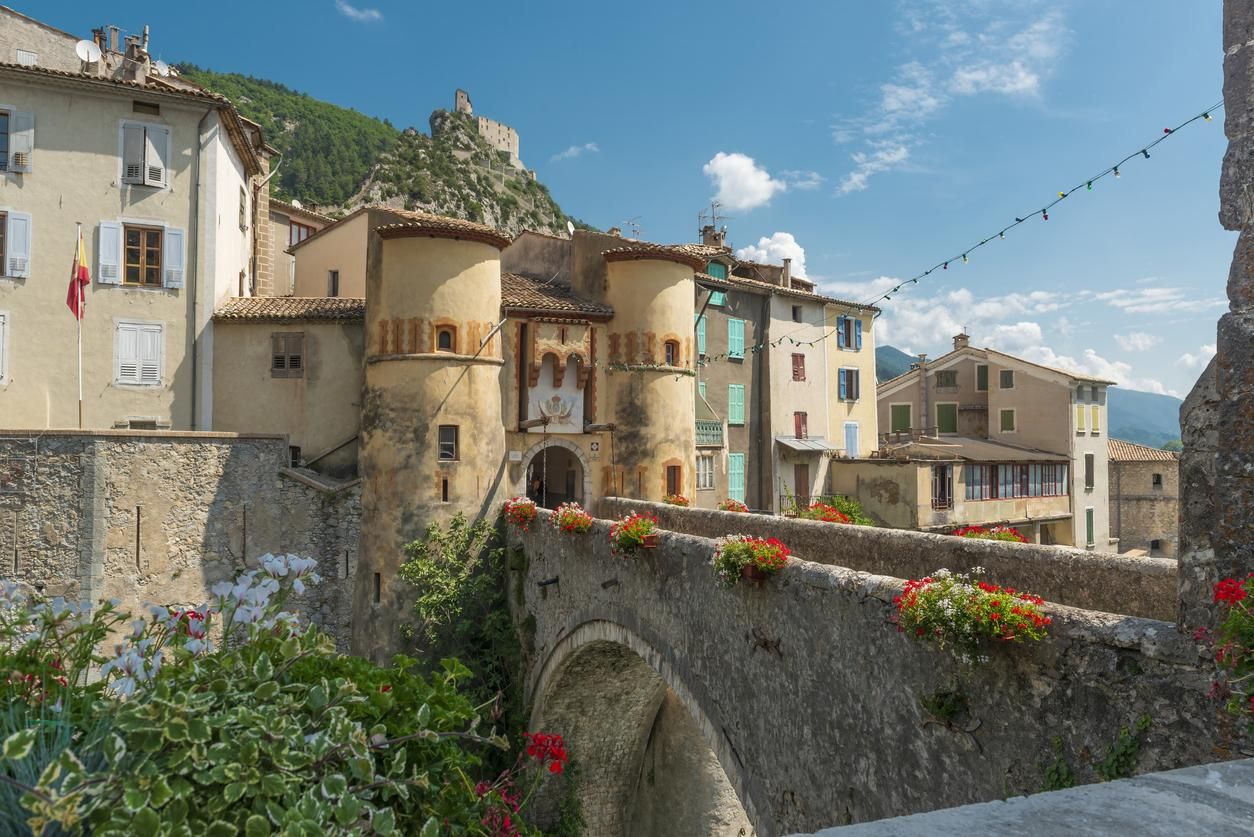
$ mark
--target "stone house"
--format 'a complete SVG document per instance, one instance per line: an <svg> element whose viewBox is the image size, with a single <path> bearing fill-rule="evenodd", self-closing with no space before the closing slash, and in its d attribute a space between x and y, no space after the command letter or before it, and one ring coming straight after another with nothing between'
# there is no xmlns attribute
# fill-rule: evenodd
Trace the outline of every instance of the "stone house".
<svg viewBox="0 0 1254 837"><path fill-rule="evenodd" d="M879 385L878 405L881 433L880 457L894 458L898 447L920 442L960 444L982 441L1066 456L1070 519L1041 522L1041 542L1072 545L1102 552L1115 552L1119 544L1110 527L1106 401L1106 389L1114 383L1038 364L991 349L971 347L967 334L954 337L954 350L932 361L923 361L906 373ZM967 492L973 479L989 484L976 492L986 511L985 519L966 522L1037 524L1036 518L1008 519L1000 501L1009 490L1013 498L1023 487L1021 476L1014 476L1015 460L985 460L963 466ZM1029 474L1028 497L1040 497L1037 479ZM996 465L996 472L982 473L971 469ZM855 479L841 479L842 485L858 484Z"/></svg>
<svg viewBox="0 0 1254 837"><path fill-rule="evenodd" d="M146 31L118 45L116 27L92 35L101 59L83 63L76 54L76 37L0 7L0 413L9 427L208 428L212 423L212 312L229 298L253 293L256 196L272 153L255 127L241 118L227 100L186 83L167 68L152 61ZM80 418L75 318L66 306L68 282L80 224L91 278L82 325L82 405Z"/></svg>
<svg viewBox="0 0 1254 837"><path fill-rule="evenodd" d="M1171 558L1176 558L1178 543L1180 454L1116 439L1108 439L1109 457L1110 515L1112 535L1118 539L1120 552Z"/></svg>

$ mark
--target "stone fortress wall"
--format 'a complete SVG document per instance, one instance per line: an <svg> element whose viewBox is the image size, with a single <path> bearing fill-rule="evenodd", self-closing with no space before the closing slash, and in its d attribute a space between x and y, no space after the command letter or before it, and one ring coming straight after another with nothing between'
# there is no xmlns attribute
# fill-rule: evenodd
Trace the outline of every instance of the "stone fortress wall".
<svg viewBox="0 0 1254 837"><path fill-rule="evenodd" d="M333 483L290 467L286 437L146 431L49 431L0 431L0 577L22 581L47 594L92 601L117 597L128 611L140 613L145 603L199 605L208 600L211 585L257 566L256 558L267 552L289 552L316 559L324 580L295 601L293 606L346 647L351 616L351 581L356 570L360 511L359 482Z"/></svg>

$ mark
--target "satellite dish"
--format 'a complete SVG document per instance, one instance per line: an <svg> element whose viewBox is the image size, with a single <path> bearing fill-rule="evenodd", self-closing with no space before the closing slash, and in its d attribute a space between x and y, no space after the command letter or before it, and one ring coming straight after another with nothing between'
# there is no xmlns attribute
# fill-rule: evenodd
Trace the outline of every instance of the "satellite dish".
<svg viewBox="0 0 1254 837"><path fill-rule="evenodd" d="M167 63L158 59L153 65L153 67L158 76L163 77L168 77L171 73L171 69Z"/></svg>
<svg viewBox="0 0 1254 837"><path fill-rule="evenodd" d="M86 63L95 63L99 61L101 57L101 51L98 45L92 41L88 40L81 40L76 43L75 51L80 60Z"/></svg>
<svg viewBox="0 0 1254 837"><path fill-rule="evenodd" d="M294 199L290 202L292 206L298 209L302 209L303 207L302 203L298 199Z"/></svg>
<svg viewBox="0 0 1254 837"><path fill-rule="evenodd" d="M573 238L574 231L575 233L575 228L572 222L568 220L566 225L569 233Z"/></svg>

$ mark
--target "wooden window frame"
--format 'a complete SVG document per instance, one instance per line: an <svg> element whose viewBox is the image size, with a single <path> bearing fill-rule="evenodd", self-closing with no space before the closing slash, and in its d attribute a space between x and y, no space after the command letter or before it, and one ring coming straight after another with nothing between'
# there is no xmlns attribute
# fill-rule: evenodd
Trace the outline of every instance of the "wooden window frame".
<svg viewBox="0 0 1254 837"><path fill-rule="evenodd" d="M1096 476L1095 453L1084 453L1084 490L1091 491L1095 489Z"/></svg>
<svg viewBox="0 0 1254 837"><path fill-rule="evenodd" d="M806 381L805 357L804 353L791 353L792 365L792 381Z"/></svg>
<svg viewBox="0 0 1254 837"><path fill-rule="evenodd" d="M458 461L460 442L460 434L459 425L439 425L437 429L437 460L444 462L453 462ZM451 447L447 447L451 444L443 439L446 430L452 430ZM446 446L448 449L446 455Z"/></svg>
<svg viewBox="0 0 1254 837"><path fill-rule="evenodd" d="M989 375L988 377L989 368L988 364L976 364L976 385L975 387L977 392L987 392L989 389ZM981 386L981 374L983 378L983 386Z"/></svg>
<svg viewBox="0 0 1254 837"><path fill-rule="evenodd" d="M805 411L793 411L795 439L808 439L808 413Z"/></svg>
<svg viewBox="0 0 1254 837"><path fill-rule="evenodd" d="M664 471L667 495L682 495L683 491L682 465L666 465Z"/></svg>
<svg viewBox="0 0 1254 837"><path fill-rule="evenodd" d="M849 403L859 402L861 393L860 380L860 369L853 367L842 367L838 372L838 388L837 395L839 400ZM840 383L843 378L845 393L843 399L840 395Z"/></svg>
<svg viewBox="0 0 1254 837"><path fill-rule="evenodd" d="M340 271L337 269L328 269L328 297L337 298L340 296Z"/></svg>
<svg viewBox="0 0 1254 837"><path fill-rule="evenodd" d="M999 433L1017 433L1017 410L1013 408L1001 408L999 411ZM1005 428L1007 414L1009 414L1010 420L1010 429Z"/></svg>
<svg viewBox="0 0 1254 837"><path fill-rule="evenodd" d="M999 390L1011 390L1015 389L1015 370L1003 369L999 371ZM1010 386L1005 385L1006 375L1010 375Z"/></svg>
<svg viewBox="0 0 1254 837"><path fill-rule="evenodd" d="M305 336L303 332L276 332L271 334L272 345L271 360L271 378L303 378L305 367L303 345Z"/></svg>
<svg viewBox="0 0 1254 837"><path fill-rule="evenodd" d="M705 490L713 490L715 487L715 471L714 456L711 454L698 454L696 458L696 473L697 483L696 487L698 491Z"/></svg>
<svg viewBox="0 0 1254 837"><path fill-rule="evenodd" d="M952 464L932 465L932 490L931 507L935 510L948 510L954 507L954 492L953 469Z"/></svg>
<svg viewBox="0 0 1254 837"><path fill-rule="evenodd" d="M913 403L909 402L894 402L889 404L889 433L910 432L913 428ZM906 407L908 419L906 428L903 430L898 430L894 429L893 420L893 410L900 407Z"/></svg>
<svg viewBox="0 0 1254 837"><path fill-rule="evenodd" d="M934 373L935 389L959 389L958 376L958 370L954 369L947 369L945 370L939 370Z"/></svg>
<svg viewBox="0 0 1254 837"><path fill-rule="evenodd" d="M311 226L295 221L289 219L289 247L292 247L310 237L316 230Z"/></svg>
<svg viewBox="0 0 1254 837"><path fill-rule="evenodd" d="M677 340L672 339L664 341L663 349L665 365L671 367L677 367L681 366L680 346Z"/></svg>
<svg viewBox="0 0 1254 837"><path fill-rule="evenodd" d="M957 435L959 428L958 412L959 402L937 402L934 407L935 413L935 426L937 434ZM953 430L946 430L941 428L940 413L941 407L954 407L954 426Z"/></svg>
<svg viewBox="0 0 1254 837"><path fill-rule="evenodd" d="M121 284L125 286L140 287L164 287L165 253L165 228L157 226L123 223L121 239ZM140 254L140 262L134 266L138 268L141 279L133 282L129 277L129 270L133 266L129 258L128 234L132 231L138 231L142 236L154 232L159 234L158 260L156 264L157 282L149 282L144 278L148 270L153 267L147 260L148 247L145 240L141 237Z"/></svg>

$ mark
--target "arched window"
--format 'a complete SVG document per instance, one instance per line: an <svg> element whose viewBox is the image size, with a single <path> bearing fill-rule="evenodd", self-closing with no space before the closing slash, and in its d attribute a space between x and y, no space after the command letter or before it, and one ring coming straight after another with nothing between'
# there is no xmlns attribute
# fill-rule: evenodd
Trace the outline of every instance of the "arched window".
<svg viewBox="0 0 1254 837"><path fill-rule="evenodd" d="M673 340L669 340L664 343L665 361L665 365L670 366L680 366L680 350L678 342Z"/></svg>
<svg viewBox="0 0 1254 837"><path fill-rule="evenodd" d="M438 327L436 334L436 347L437 351L442 351L451 352L455 351L455 328L448 326Z"/></svg>

